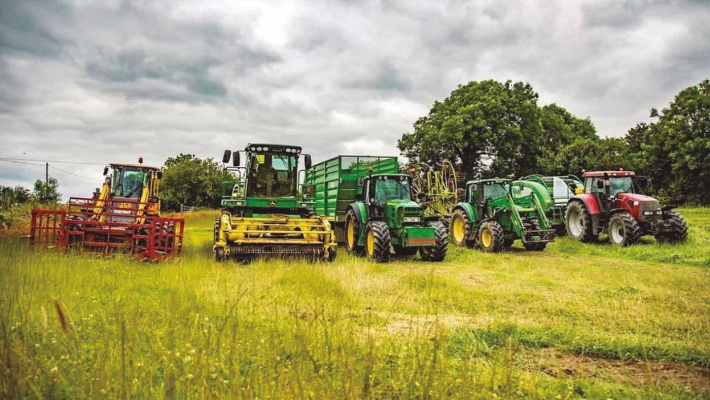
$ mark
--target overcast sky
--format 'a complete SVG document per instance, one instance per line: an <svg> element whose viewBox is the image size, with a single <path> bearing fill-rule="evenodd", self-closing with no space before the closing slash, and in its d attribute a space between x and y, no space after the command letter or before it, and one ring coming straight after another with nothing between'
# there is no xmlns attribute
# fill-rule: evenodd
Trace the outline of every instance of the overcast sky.
<svg viewBox="0 0 710 400"><path fill-rule="evenodd" d="M710 1L453 1L313 1L309 2L243 1L36 1L0 0L0 157L81 162L133 162L142 155L147 164L161 165L166 158L183 152L218 159L225 148L240 149L252 141L299 144L318 161L339 154L397 155L396 140L411 129L416 119L426 114L435 100L443 100L456 86L476 79L518 80L529 82L540 95L540 104L557 103L579 117L590 117L601 136L622 136L638 122L648 121L650 107L665 107L677 92L710 77ZM65 201L70 195L88 196L101 182L102 165L50 163L50 175L57 178ZM44 166L0 161L0 185L26 185L44 176Z"/></svg>

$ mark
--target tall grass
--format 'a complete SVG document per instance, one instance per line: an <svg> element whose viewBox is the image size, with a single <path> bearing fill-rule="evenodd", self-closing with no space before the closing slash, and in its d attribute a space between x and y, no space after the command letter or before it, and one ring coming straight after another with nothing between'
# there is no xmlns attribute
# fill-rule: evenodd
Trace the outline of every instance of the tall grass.
<svg viewBox="0 0 710 400"><path fill-rule="evenodd" d="M183 259L154 265L124 258L102 258L31 250L26 242L16 239L0 241L0 394L6 398L204 398L571 398L697 398L709 395L710 337L710 274L703 261L710 258L708 209L684 210L691 224L691 241L679 247L649 244L623 250L604 245L581 245L562 238L539 254L516 247L504 254L492 255L452 248L445 263L429 264L409 258L382 265L347 256L341 248L335 264L311 264L295 260L261 260L246 266L214 263L211 252L213 213L188 215ZM650 379L644 368L638 373L631 366L655 363L683 373ZM570 368L570 359L585 365Z"/></svg>

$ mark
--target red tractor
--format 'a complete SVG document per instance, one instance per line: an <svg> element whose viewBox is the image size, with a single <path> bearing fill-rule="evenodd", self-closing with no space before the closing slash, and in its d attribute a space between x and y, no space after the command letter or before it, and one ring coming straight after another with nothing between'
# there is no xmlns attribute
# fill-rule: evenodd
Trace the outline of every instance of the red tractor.
<svg viewBox="0 0 710 400"><path fill-rule="evenodd" d="M688 235L687 223L681 215L672 211L672 206L661 207L657 199L638 193L634 184L635 173L631 171L605 171L587 172L583 174L584 190L578 189L577 194L571 198L566 209L565 220L567 235L576 240L584 242L596 240L600 234L607 233L612 242L621 246L633 245L642 235L654 235L657 240L675 243L685 242Z"/></svg>

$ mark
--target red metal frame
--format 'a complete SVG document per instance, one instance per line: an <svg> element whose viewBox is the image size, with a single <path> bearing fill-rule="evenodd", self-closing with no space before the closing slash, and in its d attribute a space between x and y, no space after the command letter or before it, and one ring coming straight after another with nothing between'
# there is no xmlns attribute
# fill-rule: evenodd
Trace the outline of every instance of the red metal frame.
<svg viewBox="0 0 710 400"><path fill-rule="evenodd" d="M112 199L103 201L100 215L94 213L98 199L71 197L65 210L53 210L33 209L31 221L30 243L67 250L75 248L105 255L116 253L124 253L146 260L154 261L181 255L184 231L184 220L180 218L172 218L152 216L146 216L145 223L139 223L139 211L144 213L156 203L134 201L133 199Z"/></svg>

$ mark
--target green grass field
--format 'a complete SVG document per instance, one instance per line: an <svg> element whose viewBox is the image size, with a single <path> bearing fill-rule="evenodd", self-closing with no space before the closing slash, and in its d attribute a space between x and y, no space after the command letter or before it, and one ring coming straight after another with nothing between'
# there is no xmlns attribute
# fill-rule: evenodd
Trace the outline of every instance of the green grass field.
<svg viewBox="0 0 710 400"><path fill-rule="evenodd" d="M692 229L686 245L659 245L651 238L632 248L617 248L607 243L580 244L563 237L540 253L524 251L519 243L502 255L452 248L445 263L425 263L409 257L383 265L348 256L342 247L334 264L273 260L243 265L214 263L211 251L213 213L196 214L188 218L183 259L155 265L124 258L108 259L31 250L27 242L17 238L0 241L0 396L4 398L419 398L669 398L710 398L710 209L682 209Z"/></svg>

